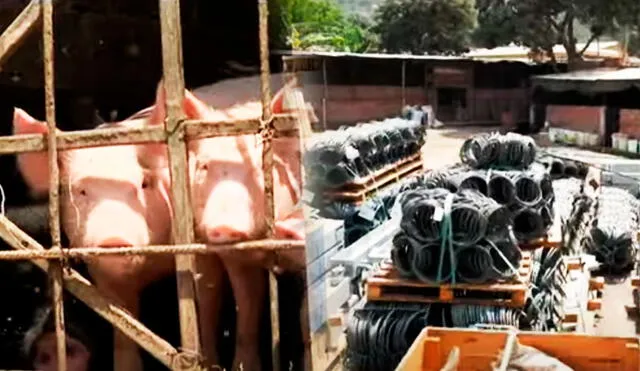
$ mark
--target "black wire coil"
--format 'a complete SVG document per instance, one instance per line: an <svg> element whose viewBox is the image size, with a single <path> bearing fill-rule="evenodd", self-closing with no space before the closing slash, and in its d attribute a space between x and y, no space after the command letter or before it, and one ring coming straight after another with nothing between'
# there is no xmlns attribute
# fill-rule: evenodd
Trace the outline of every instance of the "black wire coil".
<svg viewBox="0 0 640 371"><path fill-rule="evenodd" d="M586 176L589 168L589 166L582 162L559 158L548 155L542 155L537 161L544 165L547 168L552 179L559 179L576 177L582 179Z"/></svg>
<svg viewBox="0 0 640 371"><path fill-rule="evenodd" d="M339 188L386 166L417 153L425 142L426 128L418 121L407 120L402 118L394 118L376 122L359 124L355 126L342 127L338 130L322 132L315 137L304 155L304 163L307 182L311 190L334 189Z"/></svg>
<svg viewBox="0 0 640 371"><path fill-rule="evenodd" d="M521 254L516 240L512 232L512 221L507 209L503 206L473 190L462 190L454 194L443 188L427 189L423 188L405 192L398 199L402 207L401 231L397 233L393 241L392 260L400 273L406 277L417 278L423 281L436 283L449 281L479 283L511 279L516 276ZM442 231L444 219L438 220L434 216L445 207L445 200L449 195L453 196L450 217L452 250L443 243Z"/></svg>
<svg viewBox="0 0 640 371"><path fill-rule="evenodd" d="M482 133L474 136L466 140L463 144L460 151L460 158L463 163L473 168L505 167L508 168L526 168L534 162L538 150L534 140L531 137L514 133L509 133L502 135L498 133Z"/></svg>
<svg viewBox="0 0 640 371"><path fill-rule="evenodd" d="M637 236L640 202L627 191L616 187L601 186L595 207L595 218L588 234L585 238L585 248L586 252L595 256L601 267L606 273L617 275L629 273L634 267L637 257Z"/></svg>
<svg viewBox="0 0 640 371"><path fill-rule="evenodd" d="M345 369L351 371L394 370L405 355L423 328L427 326L450 327L469 327L477 324L519 326L523 315L522 311L512 308L468 305L394 303L381 302L369 302L361 309L355 310L349 321L347 328L347 349L344 363Z"/></svg>
<svg viewBox="0 0 640 371"><path fill-rule="evenodd" d="M525 305L525 315L523 319L523 327L529 330L540 331L556 331L560 329L563 318L563 312L562 307L566 296L563 287L567 280L563 259L562 250L557 248L538 248L533 253L532 259L531 290Z"/></svg>
<svg viewBox="0 0 640 371"><path fill-rule="evenodd" d="M553 207L553 203L555 198L551 178L545 168L540 165L533 164L527 170L512 170L508 171L488 170L473 170L460 165L427 173L424 176L423 184L428 188L445 188L452 192L471 189L490 197L498 203L507 207L514 222L514 234L521 243L546 236L554 221L555 216Z"/></svg>

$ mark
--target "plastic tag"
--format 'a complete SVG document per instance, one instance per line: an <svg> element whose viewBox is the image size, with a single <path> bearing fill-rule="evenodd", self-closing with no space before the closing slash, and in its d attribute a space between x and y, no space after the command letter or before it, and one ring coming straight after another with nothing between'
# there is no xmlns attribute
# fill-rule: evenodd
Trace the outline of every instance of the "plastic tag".
<svg viewBox="0 0 640 371"><path fill-rule="evenodd" d="M302 193L302 199L305 203L310 204L312 203L315 197L314 193L305 188Z"/></svg>
<svg viewBox="0 0 640 371"><path fill-rule="evenodd" d="M438 206L434 211L432 218L433 220L438 222L442 221L444 214L444 210L443 208Z"/></svg>
<svg viewBox="0 0 640 371"><path fill-rule="evenodd" d="M357 159L360 155L359 151L352 146L347 146L345 151L345 155L348 160L352 160Z"/></svg>
<svg viewBox="0 0 640 371"><path fill-rule="evenodd" d="M371 203L366 203L364 204L363 204L359 211L359 216L368 221L373 221L377 212L377 206L376 208L372 207Z"/></svg>

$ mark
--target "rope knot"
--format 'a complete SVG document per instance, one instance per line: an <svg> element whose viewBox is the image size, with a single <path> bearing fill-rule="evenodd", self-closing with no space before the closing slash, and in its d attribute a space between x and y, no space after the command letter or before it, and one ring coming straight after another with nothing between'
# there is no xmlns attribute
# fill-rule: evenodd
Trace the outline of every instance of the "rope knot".
<svg viewBox="0 0 640 371"><path fill-rule="evenodd" d="M276 131L274 123L274 117L270 116L267 120L260 118L260 128L258 132L263 142L270 141L275 137L275 131Z"/></svg>
<svg viewBox="0 0 640 371"><path fill-rule="evenodd" d="M202 362L202 358L197 352L190 350L181 349L180 353L176 354L173 359L172 365L172 369L183 370L192 369Z"/></svg>

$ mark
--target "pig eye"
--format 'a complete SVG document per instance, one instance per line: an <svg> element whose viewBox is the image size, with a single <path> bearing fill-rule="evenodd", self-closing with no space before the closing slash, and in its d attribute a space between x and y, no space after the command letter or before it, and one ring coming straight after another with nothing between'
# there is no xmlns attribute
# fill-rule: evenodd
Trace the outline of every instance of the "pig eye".
<svg viewBox="0 0 640 371"><path fill-rule="evenodd" d="M208 170L208 165L209 164L205 163L201 165L201 170L206 171Z"/></svg>
<svg viewBox="0 0 640 371"><path fill-rule="evenodd" d="M87 193L85 189L81 189L80 188L79 193L82 196L86 196L87 194Z"/></svg>
<svg viewBox="0 0 640 371"><path fill-rule="evenodd" d="M143 188L141 189L145 189L148 188L149 184L150 183L146 180L145 179L142 183L141 187Z"/></svg>

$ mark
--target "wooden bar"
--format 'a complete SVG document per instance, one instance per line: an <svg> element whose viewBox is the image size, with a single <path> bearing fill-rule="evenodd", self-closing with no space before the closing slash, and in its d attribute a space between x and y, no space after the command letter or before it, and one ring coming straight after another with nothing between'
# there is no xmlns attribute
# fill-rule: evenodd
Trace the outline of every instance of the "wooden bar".
<svg viewBox="0 0 640 371"><path fill-rule="evenodd" d="M257 240L223 245L192 244L174 245L156 245L140 247L101 248L97 247L76 247L62 251L55 249L34 250L0 251L0 260L32 260L36 259L55 260L66 258L73 259L78 259L93 256L123 256L173 254L213 254L222 251L228 251L232 250L240 254L244 252L251 253L255 251L259 251L272 252L277 255L280 251L295 249L305 249L304 241L290 240Z"/></svg>
<svg viewBox="0 0 640 371"><path fill-rule="evenodd" d="M188 184L186 144L183 137L183 128L179 125L184 116L182 105L185 90L182 57L182 42L180 18L180 0L159 0L163 65L163 81L166 94L166 109L167 115L166 128L171 180L171 188L172 202L175 218L172 227L173 242L177 244L191 244L194 240L193 219ZM179 305L181 347L185 352L197 355L198 361L190 365L183 365L182 369L196 370L200 369L201 348L199 332L195 282L196 266L195 255L175 255Z"/></svg>
<svg viewBox="0 0 640 371"><path fill-rule="evenodd" d="M132 339L167 367L171 367L175 360L179 358L178 352L167 342L153 333L141 323L130 315L127 311L121 308L106 298L83 276L72 269L63 271L64 284L67 290L91 308L99 315ZM36 251L60 253L60 250L47 250L5 217L0 214L0 237L16 250L27 251ZM45 272L49 271L50 263L41 259L32 259L33 263Z"/></svg>
<svg viewBox="0 0 640 371"><path fill-rule="evenodd" d="M263 139L262 165L264 177L265 197L266 238L272 238L275 233L275 218L273 173L274 165L272 140L274 133L271 105L271 94L269 82L270 76L268 37L268 4L266 0L258 0L260 61L260 82L262 109L262 123L261 132ZM272 370L280 370L280 329L277 279L273 270L269 270L269 290L270 306L272 357Z"/></svg>
<svg viewBox="0 0 640 371"><path fill-rule="evenodd" d="M0 36L0 70L2 70L1 66L10 58L20 45L33 30L38 23L42 15L40 1L38 0L32 0L25 8L5 30Z"/></svg>
<svg viewBox="0 0 640 371"><path fill-rule="evenodd" d="M146 128L118 128L86 130L57 133L56 140L58 149L63 150L103 146L166 142L168 136L163 127L148 127ZM215 136L225 135L256 134L260 131L260 119L237 121L242 129L234 128L230 121L220 122L215 122L195 120L185 120L183 124L185 128L187 140L200 139ZM32 134L28 135L0 136L0 155L46 150L47 142L42 134ZM298 136L297 129L294 116L287 114L274 115L274 125L277 132L276 136Z"/></svg>
<svg viewBox="0 0 640 371"><path fill-rule="evenodd" d="M47 136L47 141L49 176L49 224L52 242L52 249L62 252L59 217L59 178L58 155L56 142L55 101L54 58L53 15L53 6L51 1L43 1L42 6L43 29L42 27L43 47L44 79L45 83L45 109L48 132L52 134ZM63 283L62 260L57 260L50 264L48 276L51 287L52 301L55 327L57 356L57 369L61 371L67 371L66 338L63 304Z"/></svg>

